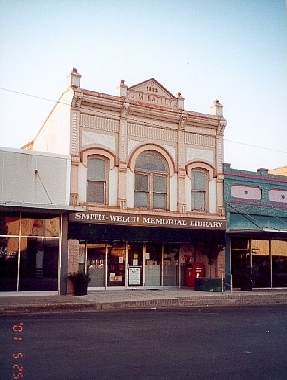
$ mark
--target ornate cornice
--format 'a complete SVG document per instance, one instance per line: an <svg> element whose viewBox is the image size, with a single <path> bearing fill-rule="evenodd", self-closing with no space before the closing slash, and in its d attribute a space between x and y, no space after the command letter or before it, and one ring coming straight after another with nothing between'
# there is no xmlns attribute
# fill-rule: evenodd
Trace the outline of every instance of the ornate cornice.
<svg viewBox="0 0 287 380"><path fill-rule="evenodd" d="M82 91L81 91L77 89L77 90L74 91L74 95L71 102L71 107L73 108L77 108L81 107L81 104L83 99L83 95Z"/></svg>

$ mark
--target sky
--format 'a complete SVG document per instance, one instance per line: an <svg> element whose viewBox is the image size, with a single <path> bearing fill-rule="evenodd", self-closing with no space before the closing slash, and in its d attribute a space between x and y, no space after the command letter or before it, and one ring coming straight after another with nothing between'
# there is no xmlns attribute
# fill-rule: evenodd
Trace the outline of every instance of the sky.
<svg viewBox="0 0 287 380"><path fill-rule="evenodd" d="M67 86L66 77L74 66L82 76L80 87L116 96L116 88L122 78L129 87L153 77L173 94L180 92L185 99L185 110L208 114L213 100L218 99L223 106L223 114L227 121L224 137L224 162L229 163L235 169L255 171L259 168L273 169L287 164L287 21L285 0L61 0L0 0L0 146L18 148L33 140L53 106Z"/></svg>

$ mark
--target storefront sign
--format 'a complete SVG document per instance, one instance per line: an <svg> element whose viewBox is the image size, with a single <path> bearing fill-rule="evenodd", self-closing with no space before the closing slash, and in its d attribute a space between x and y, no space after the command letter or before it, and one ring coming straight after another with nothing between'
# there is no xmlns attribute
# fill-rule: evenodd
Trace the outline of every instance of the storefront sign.
<svg viewBox="0 0 287 380"><path fill-rule="evenodd" d="M135 214L121 213L99 212L80 212L76 213L69 214L69 221L74 222L79 222L93 224L92 223L126 225L135 226L158 227L183 228L194 229L201 229L224 230L226 229L226 224L225 220L203 219L198 219L186 217L175 217L157 216L140 214L134 215Z"/></svg>

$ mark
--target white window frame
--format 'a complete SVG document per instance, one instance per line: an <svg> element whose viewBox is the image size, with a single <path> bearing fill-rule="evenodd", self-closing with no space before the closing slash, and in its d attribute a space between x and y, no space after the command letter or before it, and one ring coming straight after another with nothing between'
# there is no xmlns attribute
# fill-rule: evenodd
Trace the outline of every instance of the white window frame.
<svg viewBox="0 0 287 380"><path fill-rule="evenodd" d="M206 170L198 168L196 168L191 170L191 211L208 211L208 176ZM196 183L195 182L194 177L195 173L199 173L203 175L204 177L204 187L202 188L196 188L198 187ZM196 203L194 199L195 198L197 194L199 194L203 196L203 202L202 207L196 208Z"/></svg>
<svg viewBox="0 0 287 380"><path fill-rule="evenodd" d="M138 208L152 210L163 210L167 211L169 208L169 166L164 157L160 154L153 150L142 151L138 156L135 162L134 174L135 178L134 191L134 208ZM137 159L139 159L141 155L146 153L150 153L156 156L160 159L163 164L165 168L165 172L148 170L136 168L136 163ZM146 175L148 178L148 183L146 193L148 198L146 206L140 206L136 205L136 193L145 192L144 190L136 190L136 175ZM164 177L166 181L166 187L165 192L154 192L154 176ZM157 194L165 194L165 208L154 208L154 196Z"/></svg>
<svg viewBox="0 0 287 380"><path fill-rule="evenodd" d="M87 202L88 204L101 205L107 205L108 201L108 160L106 157L97 155L91 155L87 157L87 179L86 196ZM94 179L89 179L88 175L88 171L89 163L92 159L98 159L104 161L104 166L105 164L104 171L104 179L98 179L100 180ZM97 202L93 200L88 199L88 184L90 183L103 183L103 195L102 193L103 198L103 202Z"/></svg>

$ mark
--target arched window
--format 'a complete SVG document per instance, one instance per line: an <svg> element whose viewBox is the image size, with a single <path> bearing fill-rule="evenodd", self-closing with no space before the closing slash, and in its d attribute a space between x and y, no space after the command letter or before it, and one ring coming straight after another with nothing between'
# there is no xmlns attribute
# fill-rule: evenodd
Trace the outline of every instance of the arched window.
<svg viewBox="0 0 287 380"><path fill-rule="evenodd" d="M203 170L197 170L197 169L191 171L191 210L201 210L206 211L207 209L207 173Z"/></svg>
<svg viewBox="0 0 287 380"><path fill-rule="evenodd" d="M160 209L167 210L167 193L168 183L167 185L168 172L167 165L163 157L156 153L149 151L141 154L137 159L135 165L135 180L134 203L135 207L150 209Z"/></svg>
<svg viewBox="0 0 287 380"><path fill-rule="evenodd" d="M107 195L108 185L107 180L108 176L107 171L107 160L101 157L91 156L93 157L88 157L87 166L87 203L103 204L103 205L107 203Z"/></svg>

